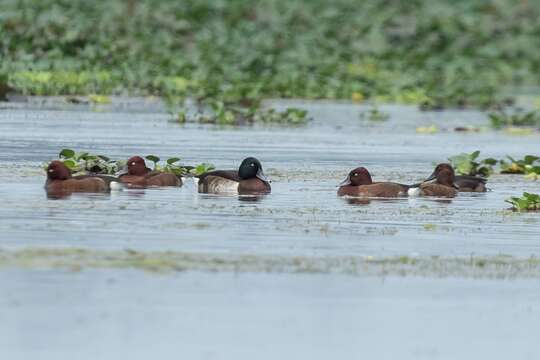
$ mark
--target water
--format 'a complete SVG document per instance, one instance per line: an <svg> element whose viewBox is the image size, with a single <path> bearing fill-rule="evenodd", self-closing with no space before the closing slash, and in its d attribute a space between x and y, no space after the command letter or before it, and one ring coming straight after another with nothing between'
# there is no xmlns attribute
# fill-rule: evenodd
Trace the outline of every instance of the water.
<svg viewBox="0 0 540 360"><path fill-rule="evenodd" d="M411 107L381 106L392 118L386 123L360 121L357 114L366 107L351 104L286 102L274 103L278 108L293 105L308 108L314 119L308 126L295 128L274 126L232 127L176 123L157 105L137 102L95 109L78 106L61 107L37 104L3 104L0 113L0 250L9 251L31 248L83 248L98 251L136 250L231 255L315 257L365 256L459 257L509 255L516 259L540 255L540 217L534 213L510 213L504 199L526 191L540 192L540 183L525 180L522 175L496 175L489 178L489 193L463 194L452 200L406 198L357 204L336 196L337 185L353 167L366 166L375 179L414 183L431 174L434 164L460 152L482 151L481 157L503 158L507 154L517 157L540 153L540 134L519 137L492 131L473 133L453 132L455 125L487 126L486 114L474 111L420 112ZM266 358L307 356L322 359L339 353L340 357L412 358L533 358L539 349L533 334L538 320L538 279L505 280L456 278L440 278L440 274L425 273L422 277L358 277L330 274L170 273L157 276L134 270L100 269L73 272L41 265L27 268L2 268L0 275L3 297L0 301L0 356L9 359L44 358L112 358L119 353L135 358L184 354L191 358ZM64 200L47 199L43 186L46 177L40 165L56 156L61 148L91 151L117 158L153 154L165 157L180 156L184 163L212 162L219 168L235 168L244 157L254 156L260 159L268 176L272 179L272 193L253 202L241 197L198 194L192 182L180 188L129 190L107 194L75 194ZM441 130L436 134L416 134L416 127L434 124Z"/></svg>
<svg viewBox="0 0 540 360"><path fill-rule="evenodd" d="M458 133L448 130L460 125L486 125L485 114L471 111L424 113L408 107L387 106L381 109L393 116L385 124L358 120L359 106L340 104L304 104L315 119L308 127L292 128L255 126L238 128L174 123L166 113L141 112L90 112L86 111L7 109L0 112L0 230L2 247L35 246L74 246L107 248L172 249L180 251L307 255L428 255L467 256L471 254L530 256L539 253L540 218L535 214L514 214L504 211L509 206L503 200L526 191L539 192L540 183L523 180L523 176L495 175L489 181L490 192L483 194L462 194L449 202L426 199L401 199L389 201L373 201L368 204L352 204L336 196L337 185L355 166L367 166L375 180L388 180L409 183L417 182L431 173L434 164L462 151L482 150L482 156L502 158L507 154L519 157L529 153L540 153L540 135L517 137L498 132ZM48 201L42 187L46 178L40 164L57 156L59 150L66 147L105 154L114 158L125 158L137 154L156 154L162 157L180 156L185 163L213 162L218 168L235 168L244 157L255 156L261 160L267 174L272 180L273 193L257 202L242 201L236 196L199 195L191 182L180 188L127 191L104 195L77 194L64 201ZM437 134L421 135L416 133L416 126L435 124L442 130Z"/></svg>

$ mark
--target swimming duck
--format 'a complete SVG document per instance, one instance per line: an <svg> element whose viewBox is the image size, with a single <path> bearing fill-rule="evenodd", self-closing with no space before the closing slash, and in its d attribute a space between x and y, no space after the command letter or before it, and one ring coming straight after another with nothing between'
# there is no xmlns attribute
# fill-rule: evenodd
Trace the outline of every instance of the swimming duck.
<svg viewBox="0 0 540 360"><path fill-rule="evenodd" d="M201 193L227 193L250 194L263 194L271 192L271 186L263 171L261 163L255 158L249 157L243 160L238 170L221 170L211 171L198 176L198 191Z"/></svg>
<svg viewBox="0 0 540 360"><path fill-rule="evenodd" d="M450 164L446 163L442 163L437 165L433 172L425 181L428 181L436 179L439 173L444 170L452 172L454 175L454 183L457 187L460 192L486 192L487 190L485 185L487 181L487 179L481 177L471 176L456 176L454 169Z"/></svg>
<svg viewBox="0 0 540 360"><path fill-rule="evenodd" d="M159 171L153 171L147 167L143 158L139 156L133 156L127 160L127 174L123 174L119 176L120 180L129 187L134 188L142 188L152 186L181 186L182 182L180 178L173 174Z"/></svg>
<svg viewBox="0 0 540 360"><path fill-rule="evenodd" d="M411 187L407 193L411 196L434 196L451 198L456 196L458 192L458 186L454 182L455 177L454 172L447 169L443 169L438 171L438 172L434 182L431 178L422 183L417 187Z"/></svg>
<svg viewBox="0 0 540 360"><path fill-rule="evenodd" d="M347 196L378 197L395 197L407 195L407 192L410 186L391 182L373 182L369 172L364 166L351 170L347 177L340 185L338 192L338 196L342 196L349 195Z"/></svg>
<svg viewBox="0 0 540 360"><path fill-rule="evenodd" d="M49 193L68 194L75 192L107 192L111 190L111 188L120 183L120 180L116 177L104 175L88 175L72 176L70 169L61 161L55 160L48 165L47 172L47 179L45 184L45 188Z"/></svg>

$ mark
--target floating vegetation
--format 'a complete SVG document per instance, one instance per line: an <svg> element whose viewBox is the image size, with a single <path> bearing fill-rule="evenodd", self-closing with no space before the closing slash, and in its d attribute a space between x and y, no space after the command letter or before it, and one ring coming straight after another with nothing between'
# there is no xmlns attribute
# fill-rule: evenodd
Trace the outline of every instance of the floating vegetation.
<svg viewBox="0 0 540 360"><path fill-rule="evenodd" d="M519 212L528 211L540 211L540 194L535 194L524 192L522 197L512 197L506 200L504 200L512 205L512 209Z"/></svg>
<svg viewBox="0 0 540 360"><path fill-rule="evenodd" d="M192 122L208 124L227 125L250 125L256 123L276 124L285 125L306 125L309 119L307 110L290 107L281 112L274 109L264 109L253 106L248 108L232 105L227 105L223 102L219 101L214 101L209 105L210 111L201 110L190 116L186 110L181 110L176 113L177 120L181 123Z"/></svg>
<svg viewBox="0 0 540 360"><path fill-rule="evenodd" d="M516 109L505 110L501 110L494 112L488 114L492 127L499 129L506 127L533 127L540 128L540 112L536 110L530 111L526 111L521 108L514 108Z"/></svg>
<svg viewBox="0 0 540 360"><path fill-rule="evenodd" d="M434 125L429 125L431 126L418 127L416 128L416 132L420 134L434 134L439 132L439 131L438 127Z"/></svg>
<svg viewBox="0 0 540 360"><path fill-rule="evenodd" d="M498 160L491 158L477 160L480 154L480 151L476 151L471 153L462 153L458 155L453 156L448 159L454 168L457 174L461 175L465 175L474 176L478 175L486 177L490 176L494 171L493 167L497 164Z"/></svg>
<svg viewBox="0 0 540 360"><path fill-rule="evenodd" d="M91 154L87 152L77 152L71 149L62 149L59 154L59 158L71 171L73 175L98 174L104 174L113 175L125 170L126 160L111 160L108 156ZM207 163L202 163L194 166L182 165L179 157L168 158L163 163L157 155L148 155L144 158L152 163L154 170L173 173L178 176L183 176L188 174L197 175L214 169L214 165ZM49 163L45 163L44 168L46 169Z"/></svg>
<svg viewBox="0 0 540 360"><path fill-rule="evenodd" d="M154 155L147 155L145 158L153 163L153 170L172 173L178 176L183 176L188 174L195 175L199 175L205 172L215 169L214 165L207 163L202 163L195 166L186 166L181 164L180 161L181 159L177 157L169 158L162 162L158 156Z"/></svg>
<svg viewBox="0 0 540 360"><path fill-rule="evenodd" d="M111 160L108 156L92 154L87 152L76 152L71 149L62 149L59 154L59 158L71 171L75 175L82 175L90 173L101 174L107 174L111 175L117 173L125 166L126 162L125 160ZM49 164L45 164L45 169Z"/></svg>
<svg viewBox="0 0 540 360"><path fill-rule="evenodd" d="M500 160L501 172L503 174L526 174L533 173L540 174L540 157L531 155L526 155L522 160L517 160L507 155L507 159Z"/></svg>
<svg viewBox="0 0 540 360"><path fill-rule="evenodd" d="M390 114L381 111L378 107L375 106L370 109L366 111L361 112L360 115L360 119L363 120L367 120L375 122L381 122L386 121L390 118Z"/></svg>
<svg viewBox="0 0 540 360"><path fill-rule="evenodd" d="M500 174L525 174L529 178L535 180L540 176L540 157L532 155L526 155L523 159L517 160L507 154L506 159L497 160L493 158L488 158L480 160L476 160L480 156L480 151L476 151L472 153L464 153L451 157L448 159L456 171L457 174L474 176L478 175L487 177L494 173L495 171L494 167L498 164L500 165Z"/></svg>

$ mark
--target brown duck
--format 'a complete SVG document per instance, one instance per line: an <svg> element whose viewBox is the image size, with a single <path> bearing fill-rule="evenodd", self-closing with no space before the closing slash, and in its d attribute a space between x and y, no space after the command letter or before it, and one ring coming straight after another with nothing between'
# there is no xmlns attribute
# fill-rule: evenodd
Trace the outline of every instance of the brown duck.
<svg viewBox="0 0 540 360"><path fill-rule="evenodd" d="M128 171L127 174L120 175L120 180L130 188L162 187L163 186L182 186L182 182L180 178L173 174L159 171L153 171L147 167L143 158L139 156L133 156L127 160L127 167Z"/></svg>

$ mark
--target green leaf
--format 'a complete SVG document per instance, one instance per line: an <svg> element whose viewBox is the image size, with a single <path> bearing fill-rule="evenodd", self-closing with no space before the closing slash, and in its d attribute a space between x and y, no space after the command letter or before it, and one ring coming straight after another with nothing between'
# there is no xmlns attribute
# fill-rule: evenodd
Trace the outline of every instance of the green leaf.
<svg viewBox="0 0 540 360"><path fill-rule="evenodd" d="M146 159L155 163L159 162L160 160L160 158L154 155L148 155L147 154Z"/></svg>
<svg viewBox="0 0 540 360"><path fill-rule="evenodd" d="M540 157L535 156L531 155L526 155L524 159L525 164L531 165L532 164L537 160L540 159Z"/></svg>
<svg viewBox="0 0 540 360"><path fill-rule="evenodd" d="M498 162L499 161L493 158L487 158L483 160L482 159L482 163L486 163L484 164L495 166Z"/></svg>
<svg viewBox="0 0 540 360"><path fill-rule="evenodd" d="M65 159L73 158L75 155L75 151L74 151L70 149L62 149L59 154L59 157L62 158L67 158Z"/></svg>
<svg viewBox="0 0 540 360"><path fill-rule="evenodd" d="M65 160L63 163L71 170L77 169L77 163L73 160L69 159L71 160Z"/></svg>
<svg viewBox="0 0 540 360"><path fill-rule="evenodd" d="M181 159L177 157L175 157L167 159L167 164L171 165L181 160Z"/></svg>

